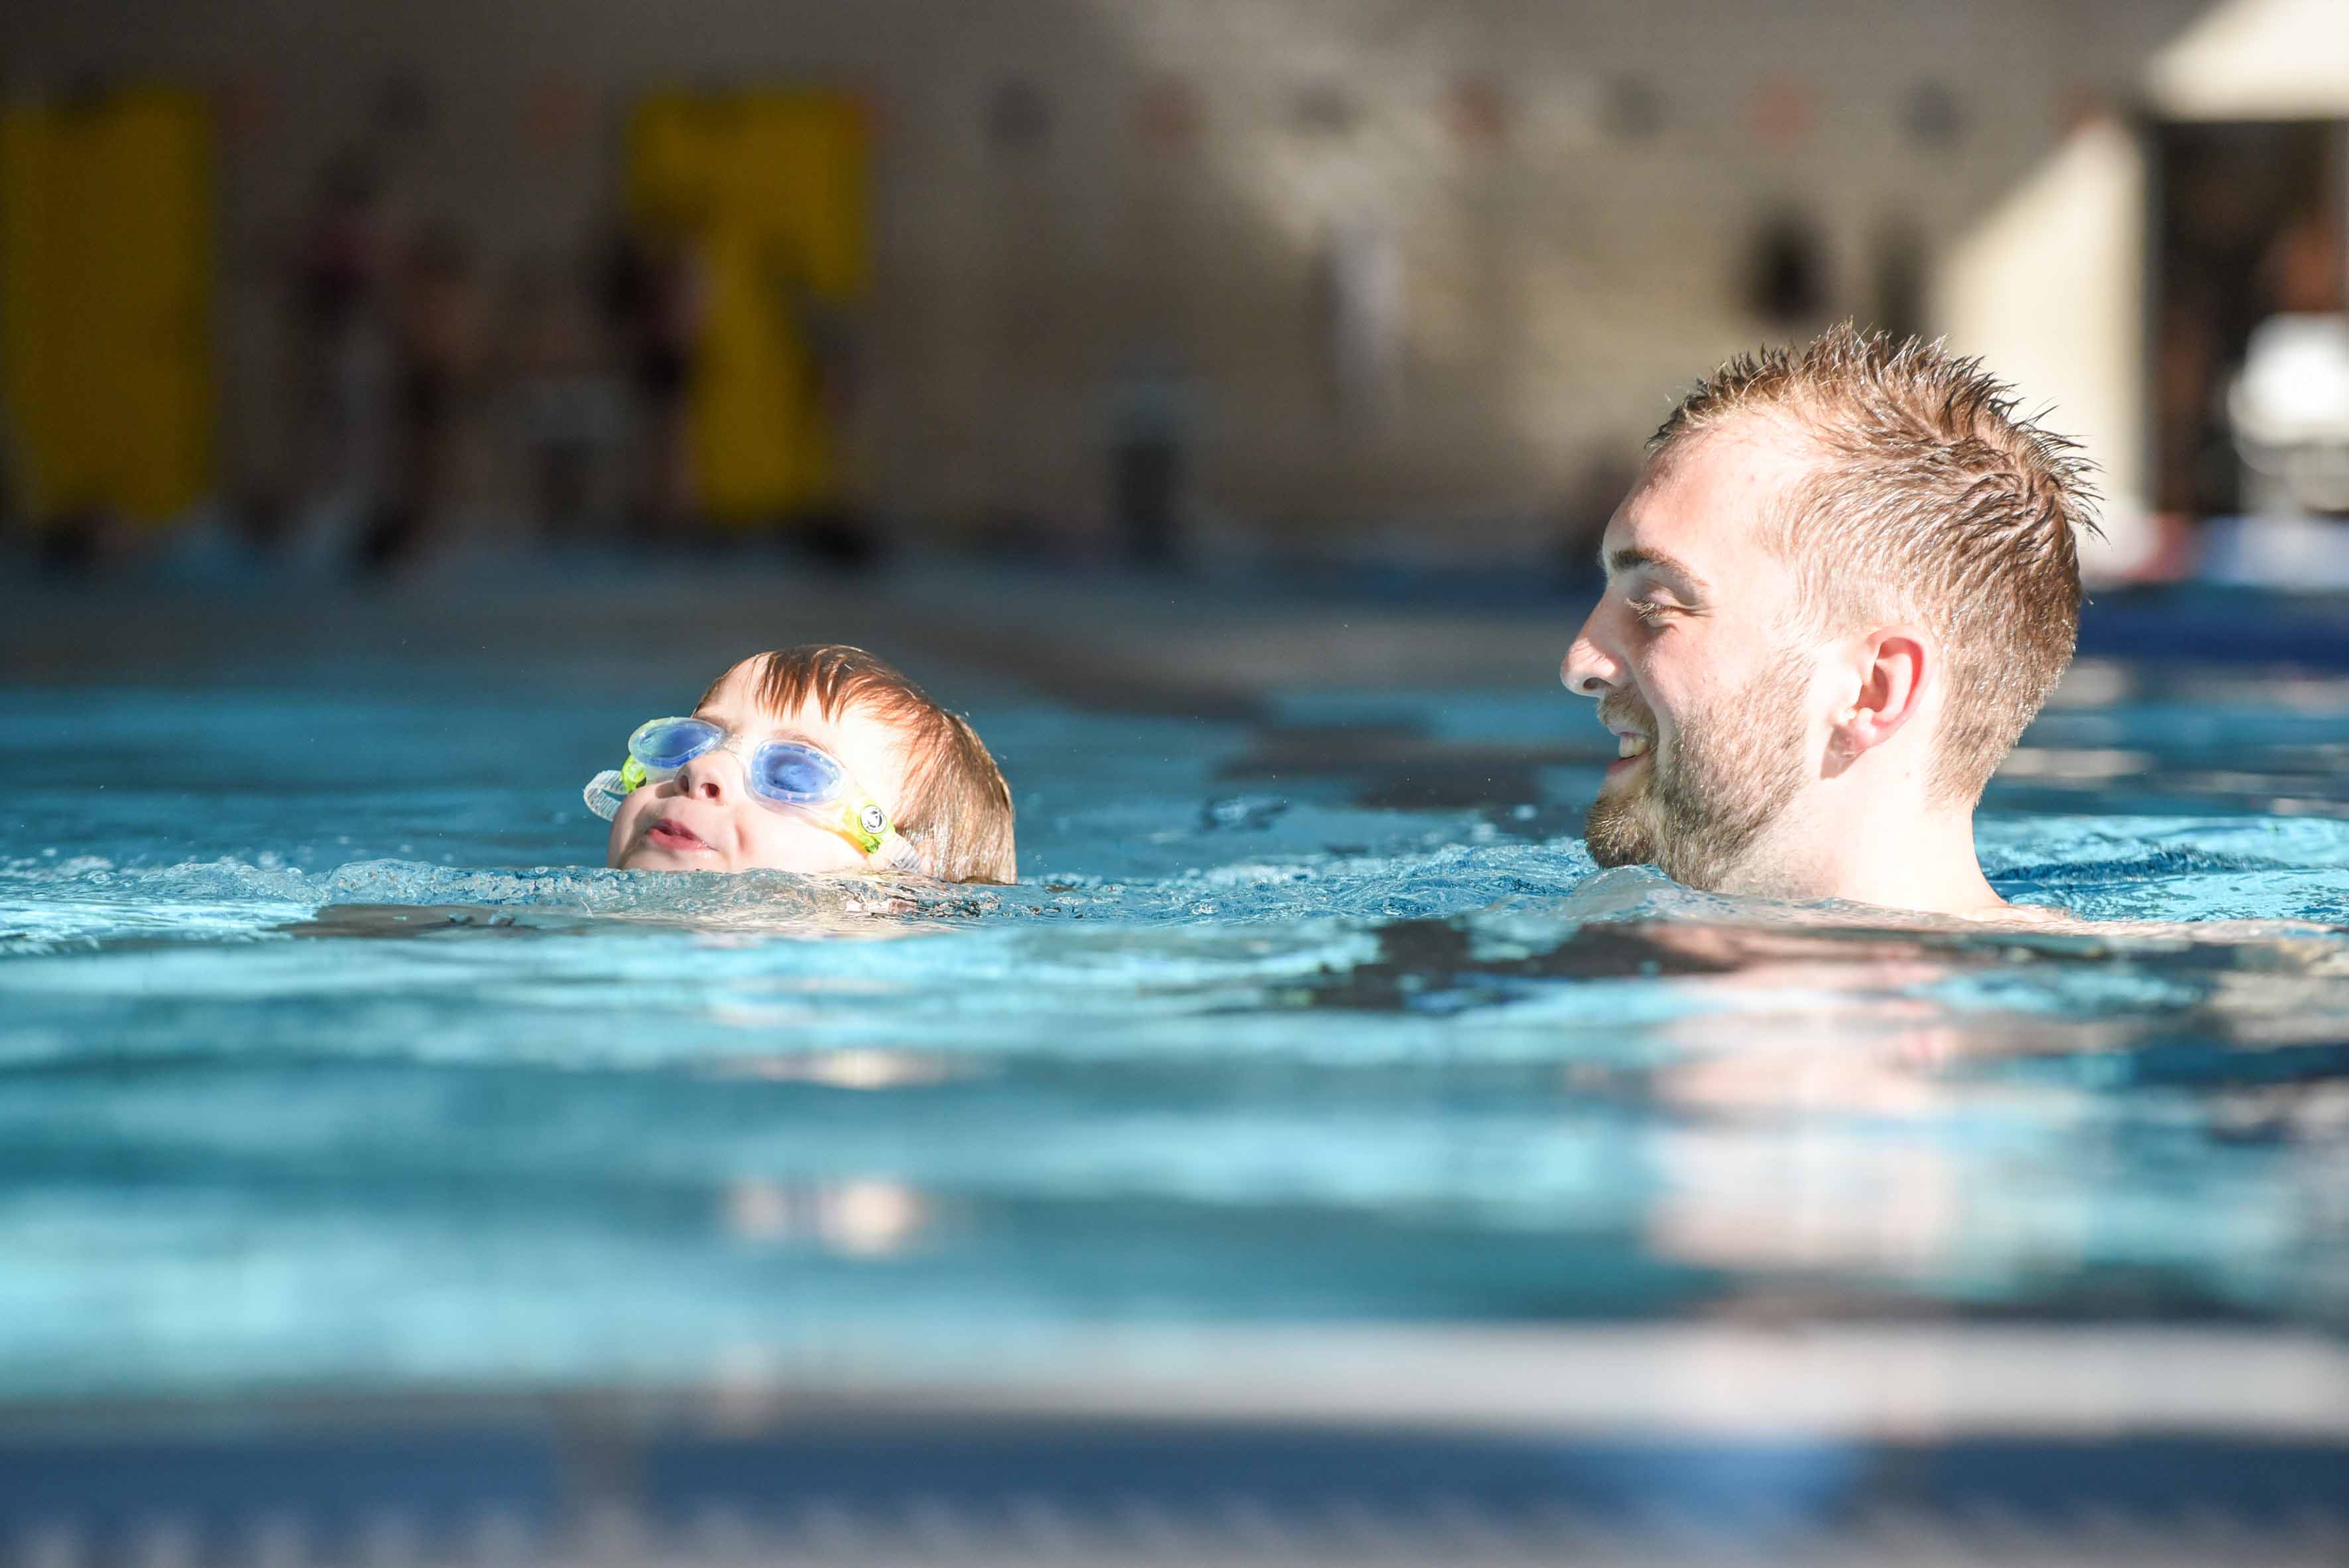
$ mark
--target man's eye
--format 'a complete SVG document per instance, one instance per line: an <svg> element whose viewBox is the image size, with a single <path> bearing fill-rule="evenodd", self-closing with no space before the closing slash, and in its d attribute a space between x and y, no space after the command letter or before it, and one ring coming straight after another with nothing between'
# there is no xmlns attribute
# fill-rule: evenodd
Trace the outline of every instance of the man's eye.
<svg viewBox="0 0 2349 1568"><path fill-rule="evenodd" d="M1642 623L1651 627L1662 624L1672 612L1672 607L1651 599L1631 599L1627 602L1633 612Z"/></svg>

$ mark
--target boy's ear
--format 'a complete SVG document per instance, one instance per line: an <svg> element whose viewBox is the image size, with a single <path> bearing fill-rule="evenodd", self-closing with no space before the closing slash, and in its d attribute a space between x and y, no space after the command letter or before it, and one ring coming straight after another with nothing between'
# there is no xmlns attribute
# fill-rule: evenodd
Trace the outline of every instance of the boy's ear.
<svg viewBox="0 0 2349 1568"><path fill-rule="evenodd" d="M1928 682L1938 677L1938 648L1928 633L1915 625L1899 624L1873 630L1854 645L1849 666L1849 705L1832 717L1827 758L1830 774L1838 773L1868 751L1884 743L1916 715L1923 704Z"/></svg>

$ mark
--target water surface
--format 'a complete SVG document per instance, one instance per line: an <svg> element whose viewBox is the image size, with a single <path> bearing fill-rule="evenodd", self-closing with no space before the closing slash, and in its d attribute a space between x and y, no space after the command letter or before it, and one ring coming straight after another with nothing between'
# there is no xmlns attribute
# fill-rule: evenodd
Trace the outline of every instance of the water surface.
<svg viewBox="0 0 2349 1568"><path fill-rule="evenodd" d="M1024 882L1001 890L608 872L577 789L639 719L688 703L699 679L653 659L599 681L372 648L364 660L160 676L83 671L0 693L0 1398L507 1381L697 1381L742 1367L996 1365L1076 1327L1300 1321L1651 1321L1742 1311L2349 1325L2349 680L2171 663L2086 663L1990 793L1980 846L2001 892L2119 925L2095 931L1953 931L1857 909L1780 909L1692 893L1637 869L1594 875L1578 826L1611 747L1585 706L1537 680L1362 690L1299 682L1211 712L1087 705L996 673L928 678L991 740L1017 788Z"/></svg>

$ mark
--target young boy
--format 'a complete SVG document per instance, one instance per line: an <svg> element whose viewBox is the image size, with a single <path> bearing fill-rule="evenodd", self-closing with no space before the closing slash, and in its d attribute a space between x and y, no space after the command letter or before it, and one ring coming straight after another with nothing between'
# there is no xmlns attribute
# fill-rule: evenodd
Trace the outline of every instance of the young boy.
<svg viewBox="0 0 2349 1568"><path fill-rule="evenodd" d="M957 882L1009 882L1016 879L1012 803L1004 777L968 721L939 707L904 675L868 653L849 646L809 645L751 656L728 670L707 690L690 717L650 720L634 732L626 766L598 775L585 790L588 807L612 821L606 861L619 869L730 872L767 867L809 874L890 869Z"/></svg>

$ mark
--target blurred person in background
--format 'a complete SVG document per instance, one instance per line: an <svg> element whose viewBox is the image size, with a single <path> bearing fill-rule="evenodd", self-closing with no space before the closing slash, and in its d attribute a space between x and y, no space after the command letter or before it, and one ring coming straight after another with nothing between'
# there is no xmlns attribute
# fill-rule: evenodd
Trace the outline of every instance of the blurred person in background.
<svg viewBox="0 0 2349 1568"><path fill-rule="evenodd" d="M294 353L294 407L298 423L295 500L304 510L336 503L369 508L389 456L386 297L390 244L382 181L372 159L356 150L336 154L321 170L294 245L289 281Z"/></svg>
<svg viewBox="0 0 2349 1568"><path fill-rule="evenodd" d="M761 253L762 274L780 304L780 316L790 324L808 399L827 432L843 432L854 428L865 366L863 319L845 301L830 297L815 285L795 246L772 242ZM824 564L841 568L868 568L884 560L886 545L871 514L850 500L843 497L820 502L790 518L781 536Z"/></svg>
<svg viewBox="0 0 2349 1568"><path fill-rule="evenodd" d="M611 237L604 266L602 298L605 325L627 385L629 397L629 509L631 527L640 541L677 542L688 527L695 502L687 427L704 301L698 267L685 224L666 216L622 225Z"/></svg>
<svg viewBox="0 0 2349 1568"><path fill-rule="evenodd" d="M1652 438L1648 462L1601 542L1608 586L1570 647L1560 674L1620 741L1588 822L1588 851L1602 867L1650 861L1692 888L1784 899L1839 900L1975 918L2013 913L1981 873L1971 820L1980 793L2071 660L2082 600L2075 532L2095 527L2088 471L2071 443L2017 416L2014 392L1938 345L1858 333L1846 323L1803 347L1733 359L1689 395Z"/></svg>
<svg viewBox="0 0 2349 1568"><path fill-rule="evenodd" d="M599 349L595 316L576 270L528 256L514 265L506 288L499 356L532 513L543 538L552 542L573 542L590 531L601 496L600 480L618 435L621 394Z"/></svg>
<svg viewBox="0 0 2349 1568"><path fill-rule="evenodd" d="M464 423L474 404L481 356L481 309L471 250L455 229L439 225L424 231L405 252L392 289L390 315L394 376L392 463L383 490L359 545L363 569L380 570L411 558L442 522L457 479Z"/></svg>
<svg viewBox="0 0 2349 1568"><path fill-rule="evenodd" d="M1179 562L1198 393L1168 355L1143 355L1130 362L1110 384L1109 508L1131 562L1148 567L1167 567Z"/></svg>
<svg viewBox="0 0 2349 1568"><path fill-rule="evenodd" d="M1319 352L1325 396L1334 414L1376 427L1392 415L1402 397L1403 371L1404 269L1401 248L1392 225L1381 213L1365 211L1332 223L1323 234L1314 258L1313 282Z"/></svg>

